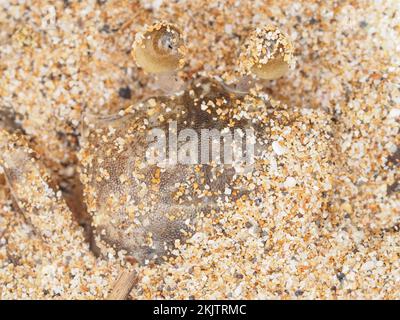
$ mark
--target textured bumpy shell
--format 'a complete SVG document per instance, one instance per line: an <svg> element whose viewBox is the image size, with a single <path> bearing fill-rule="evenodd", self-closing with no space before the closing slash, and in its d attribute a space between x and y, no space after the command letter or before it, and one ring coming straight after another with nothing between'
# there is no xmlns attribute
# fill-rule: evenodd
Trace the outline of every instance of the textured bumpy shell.
<svg viewBox="0 0 400 320"><path fill-rule="evenodd" d="M254 165L257 170L263 170L263 153L268 146L269 126L271 122L287 125L299 116L296 112L289 113L276 103L272 106L270 101L250 94L238 96L225 90L219 83L204 78L193 84L180 96L151 98L116 115L107 117L88 117L80 157L82 165L81 179L85 186L85 194L89 210L93 217L93 223L102 242L118 250L122 250L140 262L153 259L161 259L170 252L177 240L181 242L196 230L196 226L204 214L221 212L223 206L234 204L237 199L248 192L246 175L238 174L233 166L220 164L188 165L179 164L162 168L145 162L148 132L153 128L159 128L168 133L168 123L175 119L179 131L189 127L198 133L205 128L220 130L224 128L253 128L256 136L255 148L256 152L256 161ZM224 192L226 188L233 191L227 198Z"/></svg>

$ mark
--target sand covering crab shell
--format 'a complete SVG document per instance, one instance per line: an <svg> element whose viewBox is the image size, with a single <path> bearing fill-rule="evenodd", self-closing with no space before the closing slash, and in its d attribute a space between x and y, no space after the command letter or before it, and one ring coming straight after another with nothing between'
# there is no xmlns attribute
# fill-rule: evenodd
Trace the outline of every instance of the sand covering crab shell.
<svg viewBox="0 0 400 320"><path fill-rule="evenodd" d="M79 157L81 163L80 178L84 186L84 196L88 210L92 217L97 246L104 252L123 254L131 261L147 264L151 261L162 262L174 254L174 249L201 229L203 217L220 216L242 205L259 212L266 209L258 204L260 199L267 198L271 188L295 188L297 183L294 178L283 181L280 186L269 186L265 173L274 169L271 163L271 151L280 156L290 151L291 141L286 141L286 147L274 140L276 128L285 128L289 132L292 127L300 127L307 134L317 122L326 123L326 131L309 137L320 140L316 144L318 154L330 154L329 142L331 138L328 115L321 111L291 108L273 99L254 88L244 93L233 90L216 80L208 78L196 78L189 83L184 91L166 96L155 96L112 115L103 117L90 115L85 115ZM251 142L254 148L254 156L250 169L242 170L233 163L215 162L164 165L149 163L145 160L149 145L148 136L150 131L155 128L168 133L171 121L176 124L176 130L192 129L197 137L201 137L204 130L215 130L220 133L239 129L246 141L248 129L255 134ZM173 72L182 65L182 46L178 29L165 24L157 25L137 40L135 53L139 63L148 72ZM26 184L25 175L40 183L42 171L30 163L30 150L22 145L16 149L11 145L19 139L5 134L2 140L2 162L15 198L23 210L28 209L34 222L40 210L28 200L30 184ZM277 66L278 72L272 78L282 75L290 66L293 48L282 34L269 28L263 30L269 41L276 41L267 55L255 61L253 53L240 61L249 61L250 70L259 77L268 79L267 73ZM57 231L50 229L53 222L49 221L48 238L60 231L58 223L62 217L53 217ZM60 207L48 197L45 208ZM60 212L68 217L68 210L62 201ZM165 50L161 52L147 46L162 45ZM269 65L270 58L279 59L279 64ZM315 172L316 177L323 179L325 173ZM258 31L255 35L254 45L262 32ZM235 142L229 141L231 150L235 150ZM187 140L177 142L178 147L185 145ZM154 43L152 36L156 33L158 40ZM50 190L46 182L42 189ZM159 32L168 34L166 39ZM35 171L34 177L27 173ZM194 148L201 152L197 144ZM12 161L17 158L23 162Z"/></svg>

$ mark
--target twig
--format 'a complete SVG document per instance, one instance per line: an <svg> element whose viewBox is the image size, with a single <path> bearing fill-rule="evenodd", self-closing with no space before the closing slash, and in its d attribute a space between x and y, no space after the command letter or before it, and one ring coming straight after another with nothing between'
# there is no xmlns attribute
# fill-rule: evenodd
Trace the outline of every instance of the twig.
<svg viewBox="0 0 400 320"><path fill-rule="evenodd" d="M121 270L119 274L113 285L110 293L108 297L107 296L107 300L126 300L130 292L135 284L137 284L138 279L136 271Z"/></svg>

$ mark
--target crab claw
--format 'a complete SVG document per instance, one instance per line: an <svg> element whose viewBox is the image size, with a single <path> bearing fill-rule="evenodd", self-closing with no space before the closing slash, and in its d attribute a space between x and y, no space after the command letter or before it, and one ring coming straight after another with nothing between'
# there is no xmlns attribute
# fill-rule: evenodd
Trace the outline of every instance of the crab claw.
<svg viewBox="0 0 400 320"><path fill-rule="evenodd" d="M73 241L84 241L83 235L78 226L73 223L71 213L65 202L61 197L61 193L56 191L49 186L49 176L45 169L40 162L35 159L33 151L22 137L16 134L10 134L3 130L0 133L0 165L3 169L8 186L15 201L27 220L34 228L43 241L49 244L57 243L62 246Z"/></svg>

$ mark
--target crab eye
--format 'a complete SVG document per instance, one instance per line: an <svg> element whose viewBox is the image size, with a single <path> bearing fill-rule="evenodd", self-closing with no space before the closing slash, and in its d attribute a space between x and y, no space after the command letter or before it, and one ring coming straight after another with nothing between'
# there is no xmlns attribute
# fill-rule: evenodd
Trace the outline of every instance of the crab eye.
<svg viewBox="0 0 400 320"><path fill-rule="evenodd" d="M281 77L294 65L293 48L292 44L287 36L274 26L267 26L263 28L257 28L245 42L240 57L240 69L241 73L246 74L252 73L262 79L273 80Z"/></svg>
<svg viewBox="0 0 400 320"><path fill-rule="evenodd" d="M183 66L185 49L183 38L181 32L175 25L165 22L158 22L149 27L142 33L137 34L133 47L133 54L138 66L143 68L146 72L153 73L166 73L174 71Z"/></svg>

